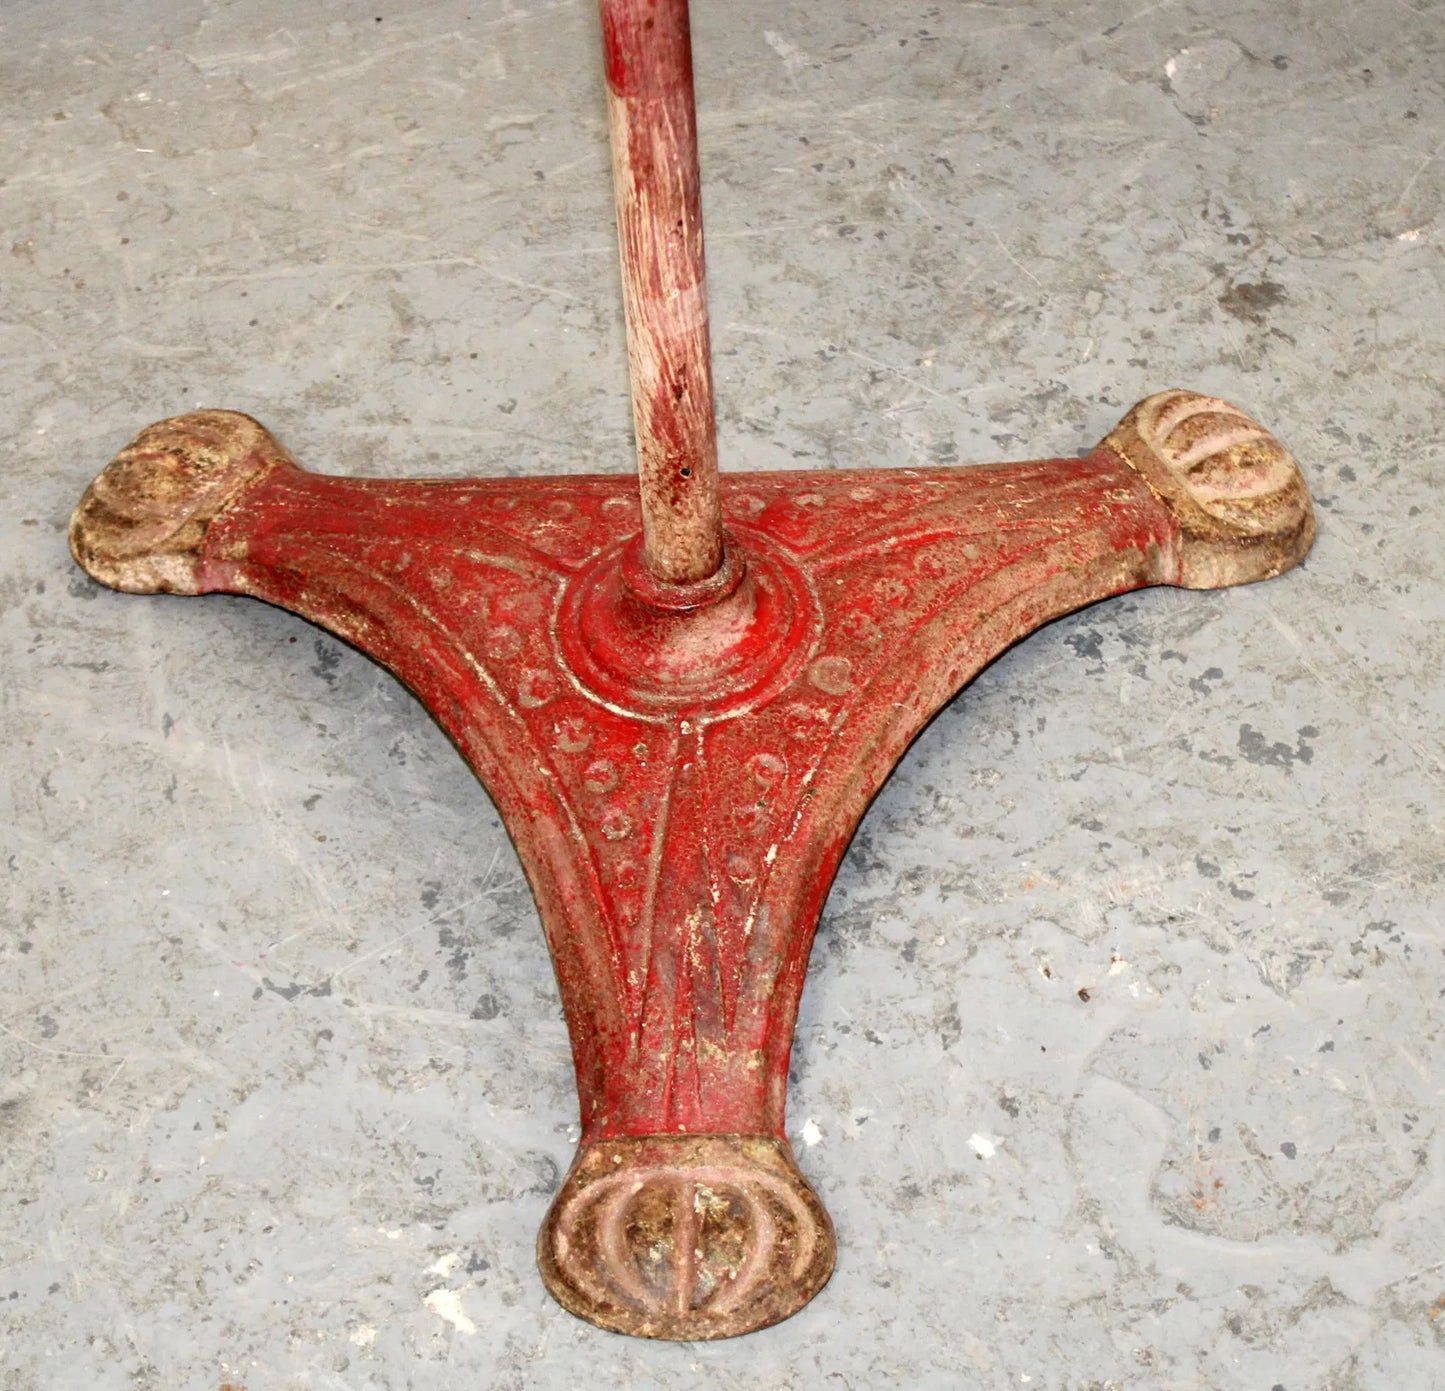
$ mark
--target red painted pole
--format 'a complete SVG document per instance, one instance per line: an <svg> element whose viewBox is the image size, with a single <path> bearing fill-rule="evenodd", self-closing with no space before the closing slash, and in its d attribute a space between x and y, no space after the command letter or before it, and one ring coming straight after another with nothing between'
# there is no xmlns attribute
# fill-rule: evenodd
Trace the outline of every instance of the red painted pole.
<svg viewBox="0 0 1445 1391"><path fill-rule="evenodd" d="M606 63L610 133L642 509L645 561L653 577L667 584L689 584L708 579L721 567L723 552L706 297L695 113L687 0L600 0Z"/></svg>

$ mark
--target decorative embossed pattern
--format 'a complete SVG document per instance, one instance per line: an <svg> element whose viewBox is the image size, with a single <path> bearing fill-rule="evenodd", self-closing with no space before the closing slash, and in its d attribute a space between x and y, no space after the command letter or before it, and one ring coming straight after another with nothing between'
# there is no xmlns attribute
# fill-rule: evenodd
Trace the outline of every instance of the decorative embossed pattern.
<svg viewBox="0 0 1445 1391"><path fill-rule="evenodd" d="M423 697L493 792L542 904L565 987L578 1063L585 1136L712 1131L781 1133L789 1037L812 927L857 811L936 705L1020 631L1084 600L1146 581L1152 556L1168 546L1167 517L1128 471L1098 458L950 472L754 476L723 486L729 534L768 584L789 573L786 642L757 617L766 607L754 593L721 633L701 632L717 614L633 614L634 643L625 655L641 691L674 682L676 700L623 703L567 659L569 612L583 602L604 613L636 607L609 556L632 486L627 478L446 483L350 481L286 469L267 477L244 510L220 518L207 542L206 586L255 594L321 621L390 666ZM741 690L711 679L729 661L744 669Z"/></svg>
<svg viewBox="0 0 1445 1391"><path fill-rule="evenodd" d="M542 1268L564 1304L607 1326L671 1337L722 1337L786 1315L823 1283L832 1264L832 1230L783 1141L788 1059L808 951L829 884L863 810L911 739L945 700L1006 646L1052 617L1105 596L1150 583L1234 582L1283 568L1309 541L1271 436L1212 398L1170 392L1141 404L1090 457L966 469L753 474L721 483L727 563L713 587L685 603L660 603L635 576L642 520L632 478L361 481L306 473L250 419L214 411L153 426L97 480L77 511L71 544L95 577L122 587L247 593L294 610L358 645L416 690L492 793L526 867L551 948L571 1032L583 1129L579 1160L544 1233ZM603 1148L648 1140L724 1146L686 1159L627 1150L628 1181L592 1172ZM667 1234L668 1259L654 1268L622 1237L641 1222ZM1232 509L1260 507L1235 526Z"/></svg>

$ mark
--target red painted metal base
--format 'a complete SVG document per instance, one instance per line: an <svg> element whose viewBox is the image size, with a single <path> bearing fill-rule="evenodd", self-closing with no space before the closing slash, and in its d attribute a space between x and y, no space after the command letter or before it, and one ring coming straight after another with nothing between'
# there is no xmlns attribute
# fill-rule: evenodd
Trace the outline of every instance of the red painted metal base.
<svg viewBox="0 0 1445 1391"><path fill-rule="evenodd" d="M1087 458L958 469L747 474L722 479L726 564L696 586L660 585L641 562L638 490L633 476L447 481L360 481L305 472L250 418L205 411L150 426L98 477L74 514L72 549L94 578L127 592L248 593L305 615L383 662L427 704L495 798L532 884L555 962L573 1043L583 1130L578 1156L538 1238L542 1276L564 1307L604 1327L651 1337L701 1339L747 1332L792 1314L825 1284L835 1259L832 1225L783 1138L792 1030L814 929L836 867L869 800L927 719L998 652L1045 621L1102 597L1154 583L1208 588L1268 577L1300 560L1314 537L1309 497L1293 460L1273 437L1230 405L1188 392L1168 392L1144 402Z"/></svg>

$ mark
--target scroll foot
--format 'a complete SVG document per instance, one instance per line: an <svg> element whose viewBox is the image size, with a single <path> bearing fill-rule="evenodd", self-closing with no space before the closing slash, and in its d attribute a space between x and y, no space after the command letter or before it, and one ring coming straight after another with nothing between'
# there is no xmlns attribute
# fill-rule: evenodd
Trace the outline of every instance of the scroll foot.
<svg viewBox="0 0 1445 1391"><path fill-rule="evenodd" d="M569 1311L604 1328L635 1336L685 1341L727 1338L771 1325L795 1313L821 1289L833 1271L836 1248L831 1220L797 1167L786 1142L765 1136L680 1135L619 1138L584 1144L538 1236L538 1261L548 1291Z"/></svg>
<svg viewBox="0 0 1445 1391"><path fill-rule="evenodd" d="M88 488L71 518L70 547L78 563L98 582L126 593L204 593L202 550L208 529L217 516L276 467L295 464L283 447L253 418L237 412L205 410L163 420L146 428L114 458Z"/></svg>
<svg viewBox="0 0 1445 1391"><path fill-rule="evenodd" d="M1230 403L1189 391L1173 390L1155 394L1136 405L1103 443L1138 472L1175 517L1181 532L1178 574L1173 582L1188 588L1218 588L1269 578L1295 566L1309 550L1316 530L1307 487L1292 455L1270 432Z"/></svg>

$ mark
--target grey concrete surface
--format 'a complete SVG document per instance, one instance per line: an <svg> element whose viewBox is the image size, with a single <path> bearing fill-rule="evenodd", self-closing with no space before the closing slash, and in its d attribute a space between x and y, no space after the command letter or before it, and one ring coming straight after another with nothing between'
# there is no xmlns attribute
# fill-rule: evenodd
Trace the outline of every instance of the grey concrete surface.
<svg viewBox="0 0 1445 1391"><path fill-rule="evenodd" d="M1136 397L1172 384L1225 394L1273 425L1301 459L1319 504L1320 542L1301 571L1218 595L1154 591L1087 610L1019 644L939 716L873 806L831 893L804 1002L791 1103L793 1141L839 1224L842 1257L830 1287L786 1325L730 1344L653 1346L594 1331L553 1305L532 1268L533 1236L577 1135L566 1042L548 959L519 867L487 798L421 708L374 664L305 623L250 601L122 597L91 584L68 560L63 527L85 483L143 422L204 403L258 414L314 469L382 476L628 469L630 442L593 9L583 0L7 0L0 12L0 392L9 450L0 483L0 1388L88 1388L971 1388L987 1391L1431 1391L1445 1384L1445 968L1442 434L1445 430L1445 11L1436 0L695 1L721 443L727 467L895 465L1068 453L1093 443Z"/></svg>

